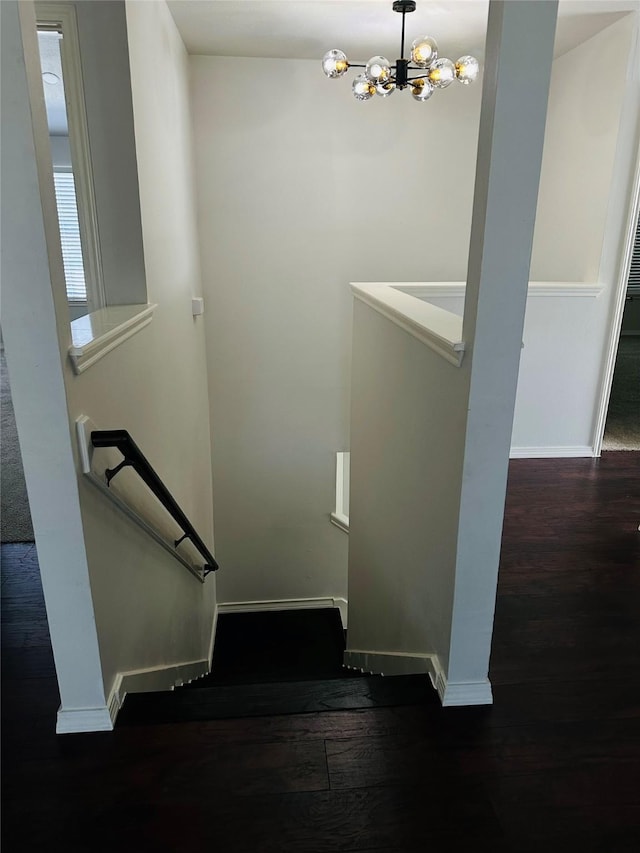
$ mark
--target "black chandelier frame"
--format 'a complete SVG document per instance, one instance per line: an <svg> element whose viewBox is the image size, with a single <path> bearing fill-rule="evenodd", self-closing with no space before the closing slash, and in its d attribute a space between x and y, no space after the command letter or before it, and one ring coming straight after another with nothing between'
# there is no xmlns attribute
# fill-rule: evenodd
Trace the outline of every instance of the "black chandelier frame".
<svg viewBox="0 0 640 853"><path fill-rule="evenodd" d="M383 86L394 83L398 90L404 90L410 83L424 79L425 75L429 69L415 65L411 65L411 61L405 58L405 22L406 14L416 11L416 4L415 0L394 0L392 7L393 11L402 14L401 44L400 51L400 57L390 68L395 72L395 76L381 82ZM366 64L360 64L348 62L348 68L367 68ZM422 72L414 77L409 77L409 72L417 71Z"/></svg>

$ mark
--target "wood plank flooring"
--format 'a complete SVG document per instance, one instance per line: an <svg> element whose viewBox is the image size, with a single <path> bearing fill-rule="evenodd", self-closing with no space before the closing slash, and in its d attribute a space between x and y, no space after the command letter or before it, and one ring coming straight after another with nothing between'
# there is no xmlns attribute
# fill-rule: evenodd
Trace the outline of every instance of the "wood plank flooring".
<svg viewBox="0 0 640 853"><path fill-rule="evenodd" d="M225 677L229 691L247 691L242 702L256 706L263 716L234 716L231 699L225 715L179 723L125 718L112 733L56 737L54 729L58 697L34 547L18 545L2 547L3 719L3 844L6 851L66 850L81 851L290 851L294 853L408 853L467 850L620 853L640 850L640 453L606 453L601 460L516 460L511 462L491 669L495 703L491 708L441 709L428 689L417 694L406 679L386 706L356 707L293 714L284 695L280 714L263 715L280 691L299 691L298 682L240 684L232 668ZM324 669L308 687L308 706L312 710L324 690L367 691L367 679L336 680ZM193 703L208 688L184 690ZM392 693L394 679L380 679Z"/></svg>

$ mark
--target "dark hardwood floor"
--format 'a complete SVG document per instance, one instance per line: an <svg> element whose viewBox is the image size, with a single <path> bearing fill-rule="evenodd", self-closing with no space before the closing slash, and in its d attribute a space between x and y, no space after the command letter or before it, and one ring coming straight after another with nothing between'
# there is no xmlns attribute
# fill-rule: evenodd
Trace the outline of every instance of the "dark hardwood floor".
<svg viewBox="0 0 640 853"><path fill-rule="evenodd" d="M308 674L318 680L299 685L301 655L283 665L279 680L223 662L215 682L183 689L180 714L159 695L155 707L126 703L115 732L57 737L54 732L58 696L34 546L12 545L2 547L2 638L3 844L6 851L66 850L81 851L256 851L417 853L421 851L593 851L621 853L640 848L640 453L606 453L601 460L518 460L511 462L491 669L495 703L491 708L442 709L429 687L412 679L341 679L324 663ZM291 713L302 694L307 693L306 713ZM312 653L316 657L329 647L320 642ZM331 710L316 710L325 697ZM209 711L193 711L201 701Z"/></svg>

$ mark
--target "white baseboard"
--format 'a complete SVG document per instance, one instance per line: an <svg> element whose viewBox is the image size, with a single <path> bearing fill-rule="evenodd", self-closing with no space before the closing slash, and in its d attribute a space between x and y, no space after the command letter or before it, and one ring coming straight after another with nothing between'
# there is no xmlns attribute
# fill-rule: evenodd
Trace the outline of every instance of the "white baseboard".
<svg viewBox="0 0 640 853"><path fill-rule="evenodd" d="M343 628L347 629L348 617L348 604L346 598L334 597L318 598L290 599L218 603L218 613L228 613L274 611L294 609L306 609L339 608Z"/></svg>
<svg viewBox="0 0 640 853"><path fill-rule="evenodd" d="M211 669L212 664L215 641L217 627L218 615L218 606L216 602L209 645L208 652L209 669Z"/></svg>
<svg viewBox="0 0 640 853"><path fill-rule="evenodd" d="M434 655L428 654L416 654L379 652L359 650L346 650L344 654L344 665L350 668L387 676L425 673L429 675L433 682L435 675Z"/></svg>
<svg viewBox="0 0 640 853"><path fill-rule="evenodd" d="M433 655L434 673L431 677L433 685L437 691L443 707L486 705L493 704L493 696L490 682L488 678L475 682L449 682L438 657Z"/></svg>
<svg viewBox="0 0 640 853"><path fill-rule="evenodd" d="M64 734L104 731L110 731L114 729L115 715L118 711L112 716L110 707L105 706L96 708L78 708L66 709L60 708L57 713L56 734Z"/></svg>
<svg viewBox="0 0 640 853"><path fill-rule="evenodd" d="M417 654L353 650L347 650L344 654L344 662L346 666L375 674L392 676L424 673L429 676L433 686L436 690L444 707L482 705L493 704L491 685L488 678L477 682L448 682L437 654Z"/></svg>
<svg viewBox="0 0 640 853"><path fill-rule="evenodd" d="M118 673L115 679L108 698L108 707L113 726L115 726L116 719L124 700L124 694L121 695L122 674Z"/></svg>
<svg viewBox="0 0 640 853"><path fill-rule="evenodd" d="M210 670L210 664L208 659L200 659L200 660L178 664L126 672L119 675L112 691L117 693L119 706L121 706L127 693L134 693L168 691L208 674Z"/></svg>
<svg viewBox="0 0 640 853"><path fill-rule="evenodd" d="M117 674L109 694L107 706L98 708L58 709L56 731L59 734L113 730L117 716L128 693L168 691L208 674L211 670L211 666L217 625L218 609L216 605L213 618L207 658L184 663L125 672Z"/></svg>
<svg viewBox="0 0 640 853"><path fill-rule="evenodd" d="M546 447L512 447L510 453L510 458L565 458L592 457L595 455L593 446L550 446Z"/></svg>
<svg viewBox="0 0 640 853"><path fill-rule="evenodd" d="M330 513L330 522L347 534L349 533L349 520L348 516L334 512Z"/></svg>

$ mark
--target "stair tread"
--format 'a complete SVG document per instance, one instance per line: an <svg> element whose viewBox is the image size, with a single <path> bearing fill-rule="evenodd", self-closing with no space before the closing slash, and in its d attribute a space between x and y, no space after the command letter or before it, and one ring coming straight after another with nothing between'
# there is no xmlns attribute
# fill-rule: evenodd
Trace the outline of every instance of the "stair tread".
<svg viewBox="0 0 640 853"><path fill-rule="evenodd" d="M128 694L118 718L118 725L209 720L236 717L272 716L405 705L439 704L427 675L393 676L367 675L343 667L345 636L338 610L327 608L224 614L218 619L212 669L210 674L172 691Z"/></svg>
<svg viewBox="0 0 640 853"><path fill-rule="evenodd" d="M197 689L223 683L228 684L274 682L352 677L361 674L345 671L342 664L345 642L339 611L334 608L310 609L301 610L225 613L218 618L212 671L210 675L191 684L189 689Z"/></svg>
<svg viewBox="0 0 640 853"><path fill-rule="evenodd" d="M118 725L125 725L209 720L236 717L270 716L407 705L438 704L437 696L426 675L404 675L391 677L365 676L358 678L335 678L319 680L274 682L251 684L220 685L194 690L177 689L171 692L134 694L128 695L118 719Z"/></svg>

